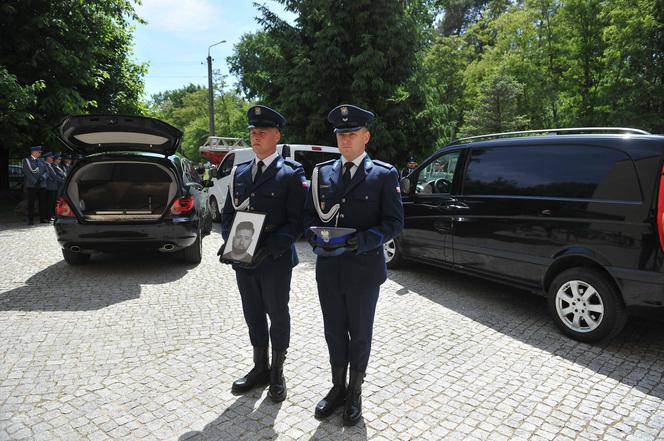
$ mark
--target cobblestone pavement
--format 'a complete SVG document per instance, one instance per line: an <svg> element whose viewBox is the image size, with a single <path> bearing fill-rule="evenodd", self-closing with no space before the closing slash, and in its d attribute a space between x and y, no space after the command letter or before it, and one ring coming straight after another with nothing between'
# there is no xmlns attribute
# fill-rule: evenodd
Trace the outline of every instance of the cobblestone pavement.
<svg viewBox="0 0 664 441"><path fill-rule="evenodd" d="M204 262L196 267L185 265L172 256L158 254L100 256L84 267L71 267L64 263L51 226L0 225L0 337L0 440L183 440L318 439L376 440L511 439L655 439L664 437L664 324L632 319L623 334L604 348L579 343L563 337L548 318L543 298L456 274L415 266L392 272L381 290L375 325L374 347L364 388L364 422L353 428L342 428L340 411L323 423L313 418L313 408L331 385L314 276L314 258L304 242L298 245L303 262L294 271L291 299L292 339L285 370L289 390L287 401L274 405L261 389L240 397L230 394L230 383L249 369L251 354L233 270L215 260L221 237L216 231L204 240Z"/></svg>

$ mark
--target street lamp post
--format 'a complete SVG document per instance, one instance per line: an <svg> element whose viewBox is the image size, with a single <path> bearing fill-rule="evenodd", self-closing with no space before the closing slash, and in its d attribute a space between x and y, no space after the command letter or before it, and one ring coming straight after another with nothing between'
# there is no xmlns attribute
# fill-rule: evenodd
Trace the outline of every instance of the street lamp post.
<svg viewBox="0 0 664 441"><path fill-rule="evenodd" d="M212 47L226 42L226 39L221 41L213 44L208 47L207 63L208 75L208 100L209 122L209 135L213 137L215 133L214 120L214 104L212 76L212 59L210 53L211 46Z"/></svg>

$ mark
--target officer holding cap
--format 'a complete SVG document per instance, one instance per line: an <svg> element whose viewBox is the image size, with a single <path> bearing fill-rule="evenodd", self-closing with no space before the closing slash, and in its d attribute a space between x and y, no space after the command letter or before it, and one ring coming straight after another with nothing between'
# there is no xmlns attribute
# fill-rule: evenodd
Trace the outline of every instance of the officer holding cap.
<svg viewBox="0 0 664 441"><path fill-rule="evenodd" d="M334 127L341 158L318 164L312 177L312 187L307 198L305 209L305 225L307 237L317 255L316 272L319 299L323 315L325 336L329 352L333 387L315 408L316 418L324 418L345 403L343 418L344 425L355 425L361 419L361 389L370 354L374 316L380 286L386 279L386 266L382 244L398 235L403 227L403 212L397 170L389 164L372 159L364 152L371 135L367 125L374 113L353 105L343 104L329 112L328 120ZM346 379L349 364L350 372L348 386Z"/></svg>
<svg viewBox="0 0 664 441"><path fill-rule="evenodd" d="M244 393L255 387L270 384L268 395L275 402L284 401L287 391L283 371L283 366L290 338L290 318L288 306L292 268L299 263L294 244L303 231L303 208L308 186L302 166L297 162L282 158L277 151L277 144L281 137L281 130L287 120L276 111L266 106L257 105L248 109L250 140L256 158L234 167L228 193L222 212L222 237L228 242L235 212L239 210L254 211L267 214L263 231L250 266L238 262L233 264L242 301L243 310L253 351L254 366L248 374L233 382L232 393ZM269 339L272 343L272 361L271 368L268 359ZM270 319L270 327L268 331L267 315Z"/></svg>

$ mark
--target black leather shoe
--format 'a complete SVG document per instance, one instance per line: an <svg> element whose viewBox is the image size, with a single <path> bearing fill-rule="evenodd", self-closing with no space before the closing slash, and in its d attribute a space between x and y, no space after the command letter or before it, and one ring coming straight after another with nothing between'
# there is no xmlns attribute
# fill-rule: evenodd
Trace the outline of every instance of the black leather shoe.
<svg viewBox="0 0 664 441"><path fill-rule="evenodd" d="M351 370L347 396L343 416L343 426L354 426L359 422L362 416L361 384L363 383L365 372Z"/></svg>
<svg viewBox="0 0 664 441"><path fill-rule="evenodd" d="M270 370L268 360L268 347L254 347L253 352L254 368L247 374L243 377L233 382L232 388L231 392L235 394L241 394L249 391L255 387L267 385L270 380Z"/></svg>
<svg viewBox="0 0 664 441"><path fill-rule="evenodd" d="M328 393L317 405L315 409L315 417L319 419L329 417L334 411L336 409L344 404L346 398L347 390L346 382L347 366L339 367L333 366L331 367L332 375L332 380L333 386Z"/></svg>
<svg viewBox="0 0 664 441"><path fill-rule="evenodd" d="M272 351L272 361L270 373L270 384L268 392L268 397L274 402L281 402L287 397L287 389L284 376L283 375L283 367L286 355L286 351L280 352L273 350Z"/></svg>

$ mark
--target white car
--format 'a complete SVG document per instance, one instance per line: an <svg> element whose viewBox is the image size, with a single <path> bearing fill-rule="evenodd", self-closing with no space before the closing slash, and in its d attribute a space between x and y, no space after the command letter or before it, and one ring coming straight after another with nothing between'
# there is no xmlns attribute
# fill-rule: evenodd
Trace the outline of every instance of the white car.
<svg viewBox="0 0 664 441"><path fill-rule="evenodd" d="M230 181L230 174L234 166L241 163L249 161L255 156L251 148L242 148L240 149L234 149L227 153L222 161L217 168L212 170L212 180L215 184L210 188L209 201L209 206L214 221L219 222L221 217L220 213L226 198ZM303 144L278 144L277 149L282 157L296 161L303 165L306 177L310 181L313 168L316 164L340 157L340 153L337 147L309 145Z"/></svg>

